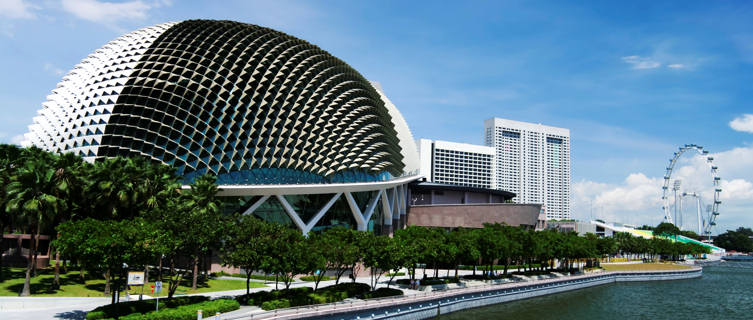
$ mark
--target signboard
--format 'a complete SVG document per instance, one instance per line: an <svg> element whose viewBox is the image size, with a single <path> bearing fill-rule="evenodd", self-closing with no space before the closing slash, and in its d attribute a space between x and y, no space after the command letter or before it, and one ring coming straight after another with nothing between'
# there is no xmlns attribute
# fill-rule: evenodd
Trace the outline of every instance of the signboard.
<svg viewBox="0 0 753 320"><path fill-rule="evenodd" d="M145 276L145 272L129 272L128 275L128 279L127 284L133 286L139 286L144 285Z"/></svg>

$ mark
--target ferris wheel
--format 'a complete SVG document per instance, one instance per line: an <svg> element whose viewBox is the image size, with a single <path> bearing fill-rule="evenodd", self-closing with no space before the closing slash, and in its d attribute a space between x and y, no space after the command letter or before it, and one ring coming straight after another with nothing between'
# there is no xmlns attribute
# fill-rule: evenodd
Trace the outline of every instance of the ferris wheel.
<svg viewBox="0 0 753 320"><path fill-rule="evenodd" d="M706 157L705 162L709 165L711 174L713 181L713 199L708 217L703 223L703 234L708 235L711 233L711 228L716 225L715 221L719 213L719 206L721 205L720 194L722 190L720 186L721 179L718 175L718 167L713 163L714 157L710 156L708 151L703 149L703 147L693 144L687 144L678 148L680 152L675 152L673 156L670 160L670 164L666 169L662 191L662 208L664 212L664 221L675 224L670 209L670 201L669 196L671 180L671 176L675 165L680 157L686 152L694 150L701 155ZM679 186L679 181L675 180L673 190L678 192Z"/></svg>

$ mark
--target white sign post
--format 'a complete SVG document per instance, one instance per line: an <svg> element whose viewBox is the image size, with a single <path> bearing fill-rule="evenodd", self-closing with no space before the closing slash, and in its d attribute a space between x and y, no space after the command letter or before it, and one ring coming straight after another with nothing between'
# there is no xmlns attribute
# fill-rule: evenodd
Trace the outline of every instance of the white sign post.
<svg viewBox="0 0 753 320"><path fill-rule="evenodd" d="M154 292L156 295L156 311L159 311L159 307L158 303L159 297L159 293L161 292L162 288L162 281L156 281L154 287Z"/></svg>

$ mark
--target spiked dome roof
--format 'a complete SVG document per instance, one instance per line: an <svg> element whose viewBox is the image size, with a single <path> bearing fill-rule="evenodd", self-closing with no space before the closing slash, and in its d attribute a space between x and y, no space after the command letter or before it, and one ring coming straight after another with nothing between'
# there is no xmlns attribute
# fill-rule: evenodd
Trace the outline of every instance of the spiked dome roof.
<svg viewBox="0 0 753 320"><path fill-rule="evenodd" d="M85 59L66 75L44 104L26 136L29 143L57 152L77 152L90 161L101 157L141 155L176 166L179 173L189 180L206 172L218 174L220 184L287 184L383 181L415 171L417 164L417 152L407 125L395 107L353 68L310 43L271 29L232 21L190 20L178 23L167 23L134 31L107 44Z"/></svg>

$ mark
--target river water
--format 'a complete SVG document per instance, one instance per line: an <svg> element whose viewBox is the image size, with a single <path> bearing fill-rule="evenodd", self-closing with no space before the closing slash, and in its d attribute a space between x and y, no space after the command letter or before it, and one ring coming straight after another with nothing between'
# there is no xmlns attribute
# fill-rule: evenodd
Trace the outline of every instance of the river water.
<svg viewBox="0 0 753 320"><path fill-rule="evenodd" d="M532 319L606 319L610 320L625 319L637 320L642 319L753 319L753 262L750 268L738 268L719 266L704 267L702 278L671 281L639 282L622 282L541 297L461 311L439 317L441 320L462 319L484 320L489 319L513 319L517 320Z"/></svg>

